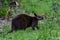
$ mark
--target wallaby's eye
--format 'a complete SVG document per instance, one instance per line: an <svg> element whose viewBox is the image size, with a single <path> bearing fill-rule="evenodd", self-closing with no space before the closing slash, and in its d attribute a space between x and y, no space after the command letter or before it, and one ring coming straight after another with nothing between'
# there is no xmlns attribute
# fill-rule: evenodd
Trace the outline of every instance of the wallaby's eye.
<svg viewBox="0 0 60 40"><path fill-rule="evenodd" d="M43 16L38 16L37 19L39 20L43 20Z"/></svg>

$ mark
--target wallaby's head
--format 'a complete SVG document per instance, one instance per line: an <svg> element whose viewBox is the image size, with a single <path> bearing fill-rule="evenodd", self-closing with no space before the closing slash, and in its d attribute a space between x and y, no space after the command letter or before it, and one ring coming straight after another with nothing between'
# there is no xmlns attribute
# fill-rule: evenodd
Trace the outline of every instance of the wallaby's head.
<svg viewBox="0 0 60 40"><path fill-rule="evenodd" d="M34 16L39 20L43 20L43 16L40 16L35 13L34 12Z"/></svg>

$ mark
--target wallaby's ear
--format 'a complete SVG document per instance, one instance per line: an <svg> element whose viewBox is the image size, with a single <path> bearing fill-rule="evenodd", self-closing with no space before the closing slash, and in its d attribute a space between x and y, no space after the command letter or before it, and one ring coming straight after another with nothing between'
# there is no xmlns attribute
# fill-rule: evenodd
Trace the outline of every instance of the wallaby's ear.
<svg viewBox="0 0 60 40"><path fill-rule="evenodd" d="M37 16L37 15L33 10L32 13L35 15L33 16Z"/></svg>
<svg viewBox="0 0 60 40"><path fill-rule="evenodd" d="M34 16L37 16L36 12L35 14L34 12Z"/></svg>

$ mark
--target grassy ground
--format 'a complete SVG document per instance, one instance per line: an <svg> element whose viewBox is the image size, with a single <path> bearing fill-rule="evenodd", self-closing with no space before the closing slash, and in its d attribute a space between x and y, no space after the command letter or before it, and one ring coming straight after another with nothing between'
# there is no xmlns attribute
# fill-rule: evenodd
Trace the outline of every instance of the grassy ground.
<svg viewBox="0 0 60 40"><path fill-rule="evenodd" d="M39 25L39 30L35 29L37 30L32 30L32 28L27 28L25 31L23 30L14 31L13 33L6 34L10 28L8 27L10 26L4 26L4 33L2 34L0 34L0 40L60 40L60 0L19 0L17 1L21 4L20 7L21 8L20 11L21 9L25 10L29 12L35 11L36 13L40 15L40 14L44 13L47 17L46 19L42 20L42 22L39 22L38 27ZM23 11L22 10L22 12L23 12Z"/></svg>
<svg viewBox="0 0 60 40"><path fill-rule="evenodd" d="M10 31L8 26L4 26L4 32L1 36L0 39L3 40L60 40L60 29L59 25L52 21L53 22L49 21L48 22L43 20L43 24L41 21L38 26L39 26L39 30L35 29L37 30L32 30L32 28L28 28L25 30L21 30L15 31L12 33L8 33L7 35L8 29Z"/></svg>

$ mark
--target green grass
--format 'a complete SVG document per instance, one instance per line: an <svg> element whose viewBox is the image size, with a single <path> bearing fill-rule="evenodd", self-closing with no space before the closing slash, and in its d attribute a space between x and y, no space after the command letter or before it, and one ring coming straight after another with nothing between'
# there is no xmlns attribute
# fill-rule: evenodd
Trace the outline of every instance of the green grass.
<svg viewBox="0 0 60 40"><path fill-rule="evenodd" d="M32 28L31 27L26 29L27 30L21 30L15 31L11 33L8 33L7 35L8 30L7 32L8 29L10 31L8 26L6 27L5 25L4 27L6 31L5 31L1 37L2 40L58 40L59 39L60 40L59 38L60 36L60 29L59 25L52 21L53 22L50 21L46 22L48 21L43 21L43 23L40 22L38 25L39 26L39 30L35 29L37 30L32 30Z"/></svg>
<svg viewBox="0 0 60 40"><path fill-rule="evenodd" d="M8 31L10 31L10 26L6 26L6 25L3 26L4 32L3 34L0 34L0 40L60 40L60 21L59 23L60 17L60 7L59 5L56 10L57 10L57 14L56 11L55 13L53 9L52 11L52 7L53 3L58 3L60 5L59 2L60 4L60 0L18 0L18 1L20 4L20 9L21 7L20 12L23 12L23 10L25 10L29 12L35 11L36 13L40 15L40 14L44 13L47 17L47 19L45 19L41 22L39 22L38 27L39 25L39 30L35 29L37 30L32 30L32 28L28 28L25 30L21 30L15 31L12 33L7 34ZM22 11L21 10L22 8ZM57 23L57 21L58 21L58 22Z"/></svg>

